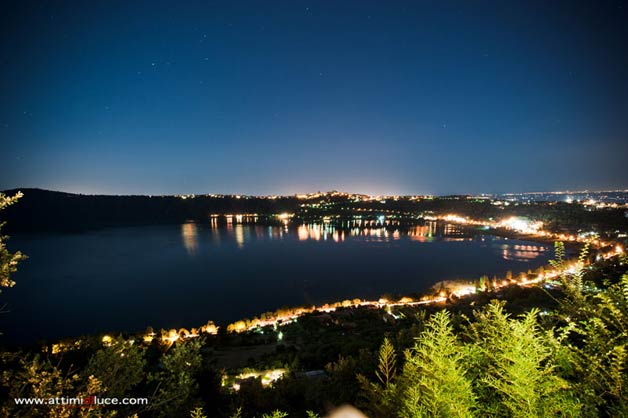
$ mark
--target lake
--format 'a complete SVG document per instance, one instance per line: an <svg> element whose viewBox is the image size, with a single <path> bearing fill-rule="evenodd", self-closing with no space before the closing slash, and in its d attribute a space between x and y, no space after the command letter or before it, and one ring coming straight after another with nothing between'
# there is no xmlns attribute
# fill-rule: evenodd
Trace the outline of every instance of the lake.
<svg viewBox="0 0 628 418"><path fill-rule="evenodd" d="M231 217L227 222L212 221L206 224L165 225L109 228L78 233L12 236L8 243L9 250L19 249L29 256L14 276L16 286L1 293L0 298L10 312L0 315L0 327L5 341L20 342L85 334L121 331L143 331L149 325L157 329L200 326L210 320L223 324L286 306L318 304L351 298L377 299L382 293L405 294L426 290L438 281L505 274L509 269L516 273L544 265L552 255L552 247L542 244L492 236L483 231L465 231L454 225L431 222L424 225L407 227L356 222L340 225L322 224L300 225L262 225Z"/></svg>

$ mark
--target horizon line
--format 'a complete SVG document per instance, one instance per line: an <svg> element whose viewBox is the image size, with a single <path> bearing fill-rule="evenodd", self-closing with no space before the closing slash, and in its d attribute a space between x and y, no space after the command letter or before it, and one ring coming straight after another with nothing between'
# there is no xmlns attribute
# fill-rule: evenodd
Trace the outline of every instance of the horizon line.
<svg viewBox="0 0 628 418"><path fill-rule="evenodd" d="M337 193L349 195L355 195L371 197L414 197L418 196L431 197L462 196L471 196L475 197L490 196L504 196L527 195L552 194L560 195L565 194L592 193L628 193L628 189L591 189L569 190L536 191L516 192L474 193L449 193L437 194L427 193L405 194L379 194L375 195L364 193L343 191L335 189L325 191L301 192L286 194L257 194L235 193L181 193L149 194L135 194L133 193L121 194L70 192L61 190L46 189L39 187L20 187L0 190L0 193L12 192L12 193L24 190L37 190L58 193L70 194L86 196L110 196L114 197L137 196L151 197L155 196L164 197L197 196L215 196L234 197L238 196L258 198L307 196L319 194L326 194Z"/></svg>

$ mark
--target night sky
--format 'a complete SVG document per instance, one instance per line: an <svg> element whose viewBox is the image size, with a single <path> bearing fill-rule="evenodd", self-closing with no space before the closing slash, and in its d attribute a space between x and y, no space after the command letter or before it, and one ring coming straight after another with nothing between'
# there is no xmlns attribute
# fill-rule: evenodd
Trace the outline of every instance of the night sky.
<svg viewBox="0 0 628 418"><path fill-rule="evenodd" d="M133 194L213 193L284 194L334 189L369 194L469 193L628 188L628 3L620 1L441 1L419 2L312 1L202 2L111 1L43 2L2 1L0 16L0 188L33 187L84 193Z"/></svg>

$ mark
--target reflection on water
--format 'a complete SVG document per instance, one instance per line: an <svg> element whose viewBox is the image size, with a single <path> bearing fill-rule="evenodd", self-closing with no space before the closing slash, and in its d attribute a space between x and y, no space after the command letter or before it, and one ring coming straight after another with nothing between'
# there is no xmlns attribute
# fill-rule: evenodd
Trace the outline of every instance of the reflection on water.
<svg viewBox="0 0 628 418"><path fill-rule="evenodd" d="M328 223L316 224L302 224L297 227L297 233L299 241L305 241L309 240L320 241L332 240L335 242L341 242L350 237L357 237L373 241L392 241L407 237L414 241L425 242L431 241L436 236L443 238L450 238L458 235L458 229L454 234L451 229L437 231L437 222L429 222L424 225L407 227L402 227L398 225L374 223L369 221L366 222L356 221L343 223L336 225ZM451 226L447 224L447 229Z"/></svg>
<svg viewBox="0 0 628 418"><path fill-rule="evenodd" d="M505 244L501 245L502 253L502 258L505 260L509 260L522 262L526 262L537 258L547 251L547 248L541 245L512 245Z"/></svg>
<svg viewBox="0 0 628 418"><path fill-rule="evenodd" d="M456 242L461 241L488 241L496 238L455 224L432 221L419 225L407 226L394 221L357 219L348 221L311 223L292 226L285 222L278 224L258 224L258 217L253 215L230 215L228 216L212 216L209 225L209 231L215 244L225 241L234 242L239 249L243 249L250 241L279 240L295 238L299 241L324 241L340 243L348 239L357 239L362 241L389 242L403 239L423 243L438 241ZM525 245L504 243L495 247L500 253L502 259L511 261L526 262L547 254L548 248L542 245ZM185 250L191 255L195 255L198 248L198 226L192 222L181 225L181 236Z"/></svg>
<svg viewBox="0 0 628 418"><path fill-rule="evenodd" d="M411 240L416 241L423 242L427 242L432 241L437 233L436 228L436 222L429 222L424 225L416 226L411 229L408 234Z"/></svg>
<svg viewBox="0 0 628 418"><path fill-rule="evenodd" d="M244 226L241 224L236 225L234 232L235 238L235 239L239 248L243 248L245 241Z"/></svg>
<svg viewBox="0 0 628 418"><path fill-rule="evenodd" d="M181 234L184 248L185 248L189 255L195 255L198 248L198 231L196 223L189 222L181 225Z"/></svg>

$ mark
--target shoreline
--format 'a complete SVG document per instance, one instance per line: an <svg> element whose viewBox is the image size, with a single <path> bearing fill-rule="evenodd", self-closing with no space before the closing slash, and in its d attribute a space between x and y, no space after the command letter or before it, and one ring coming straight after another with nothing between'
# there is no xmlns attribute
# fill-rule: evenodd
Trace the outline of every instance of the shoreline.
<svg viewBox="0 0 628 418"><path fill-rule="evenodd" d="M377 301L357 299L338 301L317 306L281 308L273 312L262 313L259 317L241 319L226 326L216 326L212 320L197 328L162 329L158 332L153 331L150 326L145 333L122 332L115 335L127 335L131 338L136 337L145 344L150 344L155 340L162 344L171 345L180 340L196 338L206 334L215 336L222 332L229 334L245 333L272 327L276 330L281 327L292 323L305 315L315 313L329 314L341 309L358 308L389 309L395 307L409 307L438 305L472 296L481 293L488 294L492 293L496 294L511 287L526 288L547 282L551 283L562 275L575 273L578 268L583 268L587 263L579 265L577 259L565 259L565 267L561 272L550 267L541 274L528 275L522 272L510 279L502 278L491 285L487 283L482 284L481 280L461 280L450 283L450 287L423 295L418 299L404 296L397 300L389 300L381 298ZM81 346L80 339L59 339L57 343L45 344L53 355ZM620 243L616 245L605 253L599 253L595 256L605 260L625 253ZM103 335L103 342L111 338L109 335Z"/></svg>

